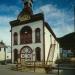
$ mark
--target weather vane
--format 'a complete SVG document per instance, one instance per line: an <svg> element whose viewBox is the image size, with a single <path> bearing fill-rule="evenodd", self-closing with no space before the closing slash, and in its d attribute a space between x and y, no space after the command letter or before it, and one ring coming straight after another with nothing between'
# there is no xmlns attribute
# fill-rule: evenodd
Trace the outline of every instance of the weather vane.
<svg viewBox="0 0 75 75"><path fill-rule="evenodd" d="M33 0L22 0L24 4L24 6L32 7L32 4Z"/></svg>

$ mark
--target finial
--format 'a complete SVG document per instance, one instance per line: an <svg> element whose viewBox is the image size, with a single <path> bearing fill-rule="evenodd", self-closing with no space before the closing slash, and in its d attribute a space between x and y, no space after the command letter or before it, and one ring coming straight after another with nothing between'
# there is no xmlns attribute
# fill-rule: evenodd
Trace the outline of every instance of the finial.
<svg viewBox="0 0 75 75"><path fill-rule="evenodd" d="M25 8L27 5L28 7L32 7L33 0L22 0L24 4Z"/></svg>

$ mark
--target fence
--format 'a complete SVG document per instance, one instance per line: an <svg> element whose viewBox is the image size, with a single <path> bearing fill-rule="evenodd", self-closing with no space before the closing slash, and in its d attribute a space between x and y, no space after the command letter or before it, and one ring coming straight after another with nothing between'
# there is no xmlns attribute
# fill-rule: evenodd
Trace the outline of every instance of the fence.
<svg viewBox="0 0 75 75"><path fill-rule="evenodd" d="M26 62L17 63L16 68L17 66L17 72L18 70L22 70L28 68L29 68L33 70L33 72L36 72L37 68L42 69L44 69L44 72L49 73L53 72L55 75L68 75L66 74L71 75L75 75L75 64L57 64L53 65L52 62L53 61L49 61L47 62L49 64L46 64L46 62L43 61L38 62L34 61L24 61Z"/></svg>
<svg viewBox="0 0 75 75"><path fill-rule="evenodd" d="M19 63L17 63L16 68L17 66L17 70L21 70L25 68L33 68L35 73L36 68L39 68L47 70L45 71L52 70L52 61L45 62L43 61L38 62L40 61L22 61ZM47 63L49 64L46 64Z"/></svg>

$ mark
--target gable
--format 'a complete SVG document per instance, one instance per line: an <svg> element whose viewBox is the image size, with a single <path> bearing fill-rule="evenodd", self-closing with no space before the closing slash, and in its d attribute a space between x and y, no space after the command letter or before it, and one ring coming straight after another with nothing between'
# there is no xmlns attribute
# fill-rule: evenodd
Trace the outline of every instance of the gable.
<svg viewBox="0 0 75 75"><path fill-rule="evenodd" d="M56 36L50 26L47 22L44 22L44 24L46 27L56 40L57 40Z"/></svg>
<svg viewBox="0 0 75 75"><path fill-rule="evenodd" d="M44 20L44 17L42 13L38 13L40 14L32 15L30 20L23 21L17 20L11 21L10 23L11 27L13 27L25 24L30 23L41 20Z"/></svg>

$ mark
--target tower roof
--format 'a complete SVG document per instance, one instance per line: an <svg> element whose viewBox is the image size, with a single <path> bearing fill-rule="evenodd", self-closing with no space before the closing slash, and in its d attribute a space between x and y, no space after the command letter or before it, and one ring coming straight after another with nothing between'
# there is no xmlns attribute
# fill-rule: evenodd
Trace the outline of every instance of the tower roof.
<svg viewBox="0 0 75 75"><path fill-rule="evenodd" d="M21 21L28 20L32 17L30 16L33 15L32 8L32 4L33 0L23 0L24 6L23 10L21 11L17 18L17 19Z"/></svg>
<svg viewBox="0 0 75 75"><path fill-rule="evenodd" d="M0 43L0 48L3 48L7 46L3 43L3 42L2 40Z"/></svg>

